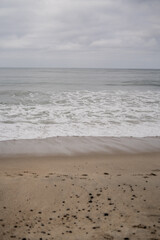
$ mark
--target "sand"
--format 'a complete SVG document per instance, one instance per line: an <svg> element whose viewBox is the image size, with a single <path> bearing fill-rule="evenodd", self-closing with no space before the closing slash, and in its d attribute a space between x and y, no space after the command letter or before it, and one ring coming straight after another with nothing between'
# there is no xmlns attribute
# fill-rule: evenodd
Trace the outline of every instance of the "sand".
<svg viewBox="0 0 160 240"><path fill-rule="evenodd" d="M56 155L48 156L46 153L42 155L26 154L22 153L17 155L9 150L7 155L2 154L0 158L0 240L16 239L39 240L61 239L68 240L77 240L128 239L160 239L160 151L148 151L143 148L142 152L138 151L133 153L129 151L113 152L112 153L101 151L80 153ZM63 153L63 146L61 146Z"/></svg>

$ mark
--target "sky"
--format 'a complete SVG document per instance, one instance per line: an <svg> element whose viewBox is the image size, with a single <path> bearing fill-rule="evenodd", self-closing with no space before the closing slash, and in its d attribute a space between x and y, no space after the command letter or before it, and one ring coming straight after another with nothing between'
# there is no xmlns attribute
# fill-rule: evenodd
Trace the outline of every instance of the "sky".
<svg viewBox="0 0 160 240"><path fill-rule="evenodd" d="M93 68L160 68L160 0L0 0L0 67L38 67Z"/></svg>

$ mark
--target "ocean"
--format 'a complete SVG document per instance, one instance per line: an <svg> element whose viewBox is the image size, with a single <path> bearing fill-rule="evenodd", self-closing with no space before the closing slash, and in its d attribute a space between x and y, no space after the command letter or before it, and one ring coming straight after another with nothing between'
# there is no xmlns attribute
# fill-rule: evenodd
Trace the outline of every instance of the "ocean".
<svg viewBox="0 0 160 240"><path fill-rule="evenodd" d="M137 137L160 136L160 70L99 69L76 69L32 68L0 68L0 140L23 139L38 139L59 136L106 136L121 137L130 136Z"/></svg>

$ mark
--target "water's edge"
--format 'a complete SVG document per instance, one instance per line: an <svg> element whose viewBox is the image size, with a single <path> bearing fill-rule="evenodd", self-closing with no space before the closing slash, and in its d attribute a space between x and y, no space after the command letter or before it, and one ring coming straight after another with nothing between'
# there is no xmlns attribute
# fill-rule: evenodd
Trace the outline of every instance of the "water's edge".
<svg viewBox="0 0 160 240"><path fill-rule="evenodd" d="M31 156L73 156L78 154L83 155L91 153L94 154L110 154L133 153L143 153L156 152L160 152L160 137L146 137L142 138L124 137L52 137L54 138L38 139L33 139L0 141L0 157L11 157L24 155Z"/></svg>

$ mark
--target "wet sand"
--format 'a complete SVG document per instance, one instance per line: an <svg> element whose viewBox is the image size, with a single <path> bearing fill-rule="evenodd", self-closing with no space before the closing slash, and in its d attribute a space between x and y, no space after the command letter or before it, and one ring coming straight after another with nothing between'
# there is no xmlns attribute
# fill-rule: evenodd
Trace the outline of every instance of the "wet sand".
<svg viewBox="0 0 160 240"><path fill-rule="evenodd" d="M67 240L100 240L105 239L109 240L114 239L148 239L152 240L160 239L160 152L136 153L130 153L126 152L110 154L97 152L96 154L90 153L82 154L74 154L74 156L30 156L25 155L0 156L0 240L14 239L47 240L53 239L58 240L62 239Z"/></svg>

